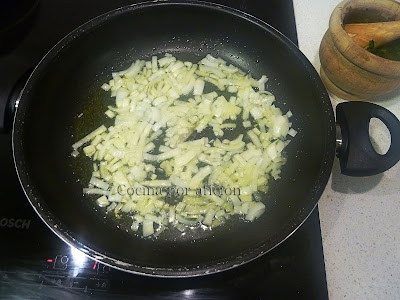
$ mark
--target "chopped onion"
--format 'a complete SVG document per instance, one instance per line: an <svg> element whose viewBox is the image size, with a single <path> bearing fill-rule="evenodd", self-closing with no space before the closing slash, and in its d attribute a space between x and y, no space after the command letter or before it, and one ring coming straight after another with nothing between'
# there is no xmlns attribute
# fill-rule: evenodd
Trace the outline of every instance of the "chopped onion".
<svg viewBox="0 0 400 300"><path fill-rule="evenodd" d="M261 108L254 106L256 107L253 107L250 111L251 114L255 120L259 119L263 116L263 112L262 112Z"/></svg>
<svg viewBox="0 0 400 300"><path fill-rule="evenodd" d="M102 189L88 188L84 188L83 191L84 194L91 194L104 195L108 196L110 193L109 191L106 191Z"/></svg>
<svg viewBox="0 0 400 300"><path fill-rule="evenodd" d="M143 235L144 237L152 235L154 232L154 230L153 221L145 219L143 222Z"/></svg>
<svg viewBox="0 0 400 300"><path fill-rule="evenodd" d="M109 184L95 177L92 177L89 182L89 184L93 184L92 185L104 190L107 190L109 188Z"/></svg>
<svg viewBox="0 0 400 300"><path fill-rule="evenodd" d="M265 83L266 83L268 79L264 74L258 81L258 88L260 92L266 91L265 90Z"/></svg>
<svg viewBox="0 0 400 300"><path fill-rule="evenodd" d="M297 133L289 120L293 115L290 109L285 115L274 105L275 97L265 90L266 75L256 80L249 74L209 54L197 64L178 60L167 52L164 57L152 56L150 61L136 60L128 69L112 73L112 79L100 87L115 97L115 106L108 106L105 115L115 123L111 126L102 125L74 144L71 156L76 157L83 145L83 153L94 161L92 176L84 193L98 195L97 204L116 214L132 214L131 231L141 231L143 236L158 236L170 225L183 232L188 227L196 227L200 224L212 228L219 226L233 214L243 215L246 220L253 221L262 215L266 208L257 192L268 191L269 178L280 179L281 167L286 161L282 153L290 141L286 137L294 137ZM241 134L231 141L223 136L231 129L244 126L248 135ZM191 138L209 128L214 132L215 138ZM209 85L215 85L213 92L204 94ZM218 91L226 91L233 94L226 97ZM231 190L231 195L225 195L228 186ZM181 201L175 203L175 196L181 197ZM198 189L203 189L204 194L198 195ZM157 192L150 193L150 188ZM172 197L172 202L165 199Z"/></svg>
<svg viewBox="0 0 400 300"><path fill-rule="evenodd" d="M247 128L251 127L251 122L247 120L248 121L244 121L243 124L244 127Z"/></svg>
<svg viewBox="0 0 400 300"><path fill-rule="evenodd" d="M111 202L122 202L122 200L123 200L121 195L119 194L112 194L114 195L110 195L108 199Z"/></svg>
<svg viewBox="0 0 400 300"><path fill-rule="evenodd" d="M290 128L288 132L288 133L291 137L295 137L297 135L297 131L292 128Z"/></svg>
<svg viewBox="0 0 400 300"><path fill-rule="evenodd" d="M97 202L100 207L105 207L109 205L109 202L106 196L102 195L104 196L101 196L101 197L97 199Z"/></svg>
<svg viewBox="0 0 400 300"><path fill-rule="evenodd" d="M195 81L193 93L195 95L201 95L203 92L205 84L204 80L198 79Z"/></svg>
<svg viewBox="0 0 400 300"><path fill-rule="evenodd" d="M101 126L83 138L71 146L75 150L79 148L83 145L91 140L96 137L96 136L101 134L107 130L107 128L103 125L101 125Z"/></svg>
<svg viewBox="0 0 400 300"><path fill-rule="evenodd" d="M194 225L200 222L197 221L199 220L189 220L185 218L180 215L176 215L176 220L180 223L187 225Z"/></svg>
<svg viewBox="0 0 400 300"><path fill-rule="evenodd" d="M106 210L108 214L111 210L112 211L116 208L117 204L118 203L111 203L111 205L107 207L107 210Z"/></svg>
<svg viewBox="0 0 400 300"><path fill-rule="evenodd" d="M141 183L141 184L145 186L156 187L166 187L171 186L171 181L167 180L155 180L151 181L145 181Z"/></svg>
<svg viewBox="0 0 400 300"><path fill-rule="evenodd" d="M138 231L140 224L139 222L135 221L134 220L131 226L131 230L134 231Z"/></svg>
<svg viewBox="0 0 400 300"><path fill-rule="evenodd" d="M265 210L265 205L261 202L256 202L251 206L246 215L245 219L249 221L255 221L253 220L261 216Z"/></svg>
<svg viewBox="0 0 400 300"><path fill-rule="evenodd" d="M194 187L195 188L200 186L203 181L212 171L212 170L211 166L207 166L202 168L201 168L197 174L192 178L189 184L190 187Z"/></svg>
<svg viewBox="0 0 400 300"><path fill-rule="evenodd" d="M75 150L73 150L71 154L71 156L75 157L74 158L78 156L79 155L79 151Z"/></svg>

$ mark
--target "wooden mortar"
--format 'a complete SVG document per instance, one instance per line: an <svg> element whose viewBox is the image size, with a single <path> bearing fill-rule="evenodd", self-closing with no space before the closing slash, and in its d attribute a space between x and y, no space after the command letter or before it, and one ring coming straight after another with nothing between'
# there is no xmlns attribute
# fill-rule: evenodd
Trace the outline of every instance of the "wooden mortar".
<svg viewBox="0 0 400 300"><path fill-rule="evenodd" d="M393 0L345 0L336 7L331 16L328 29L321 42L319 53L321 64L321 77L327 89L332 93L346 100L363 100L372 98L392 91L400 86L400 61L394 61L382 58L369 52L355 42L347 33L343 28L345 24L364 22L384 22L400 20L400 3Z"/></svg>

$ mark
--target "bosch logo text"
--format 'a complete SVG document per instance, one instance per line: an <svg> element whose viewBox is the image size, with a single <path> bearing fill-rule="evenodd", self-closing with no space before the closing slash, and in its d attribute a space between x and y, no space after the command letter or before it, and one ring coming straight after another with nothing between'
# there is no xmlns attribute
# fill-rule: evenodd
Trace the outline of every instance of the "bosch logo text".
<svg viewBox="0 0 400 300"><path fill-rule="evenodd" d="M0 228L10 228L25 229L29 229L30 224L31 222L32 221L28 219L24 219L6 218L2 218L0 221Z"/></svg>

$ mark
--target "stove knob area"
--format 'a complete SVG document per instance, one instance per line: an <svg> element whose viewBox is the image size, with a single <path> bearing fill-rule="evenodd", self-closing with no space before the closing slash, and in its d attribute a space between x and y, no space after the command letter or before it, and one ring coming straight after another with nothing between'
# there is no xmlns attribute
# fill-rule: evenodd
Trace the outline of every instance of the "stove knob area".
<svg viewBox="0 0 400 300"><path fill-rule="evenodd" d="M98 266L97 270L99 274L108 274L110 271L110 267L99 263Z"/></svg>
<svg viewBox="0 0 400 300"><path fill-rule="evenodd" d="M63 270L67 269L69 260L68 256L64 255L57 255L54 260L54 264L53 268L57 270Z"/></svg>

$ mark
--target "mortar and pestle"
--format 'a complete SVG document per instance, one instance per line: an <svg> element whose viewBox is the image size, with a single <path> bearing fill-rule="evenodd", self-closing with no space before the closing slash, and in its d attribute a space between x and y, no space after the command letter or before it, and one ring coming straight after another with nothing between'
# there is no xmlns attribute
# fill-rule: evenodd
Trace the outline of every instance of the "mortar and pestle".
<svg viewBox="0 0 400 300"><path fill-rule="evenodd" d="M392 43L400 38L400 3L392 0L345 0L336 7L331 16L328 29L322 40L319 53L321 62L321 68L320 73L326 87L330 92L346 100L364 100L388 93L400 87L400 61L389 59L373 54L374 50Z"/></svg>

